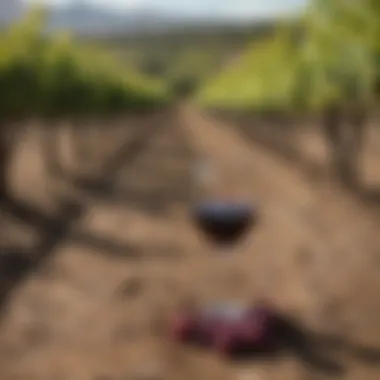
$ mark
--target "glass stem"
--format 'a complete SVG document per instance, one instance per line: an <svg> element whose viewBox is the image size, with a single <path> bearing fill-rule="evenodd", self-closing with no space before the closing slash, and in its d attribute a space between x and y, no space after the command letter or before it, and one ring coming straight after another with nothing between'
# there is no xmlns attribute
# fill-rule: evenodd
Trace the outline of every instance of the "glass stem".
<svg viewBox="0 0 380 380"><path fill-rule="evenodd" d="M222 296L237 296L239 291L240 286L241 274L236 262L236 253L234 249L229 246L219 248L216 259L218 261L216 266L217 270L218 284L222 292Z"/></svg>

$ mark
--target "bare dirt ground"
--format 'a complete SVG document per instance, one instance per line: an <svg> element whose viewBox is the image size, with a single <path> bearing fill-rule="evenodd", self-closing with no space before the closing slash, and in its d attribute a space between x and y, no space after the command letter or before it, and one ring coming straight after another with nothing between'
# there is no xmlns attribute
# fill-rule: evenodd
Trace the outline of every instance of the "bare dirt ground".
<svg viewBox="0 0 380 380"><path fill-rule="evenodd" d="M353 199L329 183L312 182L297 169L249 141L230 125L215 121L188 106L156 114L122 120L112 133L100 136L95 144L103 182L75 179L75 187L62 181L47 179L35 134L29 133L20 146L12 173L16 197L3 205L0 234L2 279L0 333L0 375L3 380L48 380L207 379L298 380L341 378L360 380L380 379L380 297L376 294L379 287L380 239L377 235L379 223L375 216ZM272 299L284 310L303 320L306 325L324 335L314 349L323 360L310 360L306 346L292 354L242 365L226 363L210 354L176 348L166 344L155 323L158 315L164 316L189 292L202 301L229 296L246 301L263 295ZM188 217L189 206L198 198L206 195L243 197L258 203L262 217L259 226L227 261L220 262L195 232ZM194 168L201 157L205 157L217 167L218 177L202 189L194 180ZM235 277L235 282L227 281L226 270Z"/></svg>

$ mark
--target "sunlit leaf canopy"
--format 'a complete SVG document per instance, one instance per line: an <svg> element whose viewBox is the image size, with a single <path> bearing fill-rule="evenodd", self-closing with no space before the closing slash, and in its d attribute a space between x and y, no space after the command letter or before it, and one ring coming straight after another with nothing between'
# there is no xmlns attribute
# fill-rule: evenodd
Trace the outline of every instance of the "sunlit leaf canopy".
<svg viewBox="0 0 380 380"><path fill-rule="evenodd" d="M352 1L344 0L316 0L311 2L305 13L292 24L279 25L273 36L252 44L243 55L240 61L234 65L228 67L206 85L199 95L200 102L205 105L235 108L296 110L317 110L332 104L346 104L354 102L369 106L377 100L376 88L380 75L380 2L373 0Z"/></svg>
<svg viewBox="0 0 380 380"><path fill-rule="evenodd" d="M127 70L106 54L96 49L83 46L75 43L68 33L63 32L54 36L47 36L42 33L46 14L43 10L35 9L21 23L17 24L0 36L0 112L2 119L37 116L52 117L98 114L121 112L164 104L166 100L165 90L159 83L142 77L137 73L131 70Z"/></svg>

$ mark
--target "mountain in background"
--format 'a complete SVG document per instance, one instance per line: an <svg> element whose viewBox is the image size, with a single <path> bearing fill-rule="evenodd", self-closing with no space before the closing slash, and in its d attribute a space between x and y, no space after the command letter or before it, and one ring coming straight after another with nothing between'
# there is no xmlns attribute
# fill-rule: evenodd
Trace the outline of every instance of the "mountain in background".
<svg viewBox="0 0 380 380"><path fill-rule="evenodd" d="M242 22L222 20L215 17L194 17L148 8L138 8L123 12L119 12L97 7L84 1L74 1L66 6L48 8L48 15L47 30L50 32L63 29L72 31L75 34L82 36L112 36L167 32L173 29L181 28L182 29L198 27L207 28L226 26L235 26ZM27 9L21 0L0 0L0 23L4 24L8 24L19 18L20 14L25 13Z"/></svg>
<svg viewBox="0 0 380 380"><path fill-rule="evenodd" d="M16 20L23 14L25 10L24 5L22 0L0 0L0 25L6 25Z"/></svg>
<svg viewBox="0 0 380 380"><path fill-rule="evenodd" d="M159 27L169 21L166 17L162 15L149 10L138 9L127 12L119 13L89 5L82 3L78 3L66 7L52 8L49 13L49 18L47 27L50 32L59 29L69 29L75 33L88 35L97 34L111 34L125 32L134 32L141 30Z"/></svg>
<svg viewBox="0 0 380 380"><path fill-rule="evenodd" d="M149 8L138 8L123 12L118 12L93 6L83 2L77 2L65 7L56 7L51 9L48 25L48 30L53 31L59 29L69 29L75 33L81 35L102 35L136 34L147 32L161 32L180 27L191 27L196 25L203 26L218 26L226 24L236 25L236 21L221 21L216 18L204 17L192 17L181 14L177 14Z"/></svg>

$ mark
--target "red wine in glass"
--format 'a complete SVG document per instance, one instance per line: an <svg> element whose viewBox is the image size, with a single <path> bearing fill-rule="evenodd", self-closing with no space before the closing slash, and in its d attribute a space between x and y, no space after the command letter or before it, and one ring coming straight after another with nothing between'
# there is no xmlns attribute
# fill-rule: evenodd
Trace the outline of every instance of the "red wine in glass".
<svg viewBox="0 0 380 380"><path fill-rule="evenodd" d="M195 206L192 217L196 228L201 231L208 241L221 249L230 248L237 244L254 226L257 218L256 211L251 204L245 202L218 200L213 200L209 201L203 201Z"/></svg>

